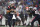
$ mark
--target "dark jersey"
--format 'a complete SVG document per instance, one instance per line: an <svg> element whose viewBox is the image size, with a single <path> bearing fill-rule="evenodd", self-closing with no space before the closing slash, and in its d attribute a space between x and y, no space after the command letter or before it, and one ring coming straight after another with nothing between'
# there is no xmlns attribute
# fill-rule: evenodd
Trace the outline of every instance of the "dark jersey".
<svg viewBox="0 0 40 27"><path fill-rule="evenodd" d="M10 7L12 6L8 6L7 10L16 9L16 7L14 6Z"/></svg>
<svg viewBox="0 0 40 27"><path fill-rule="evenodd" d="M10 20L11 20L13 16L14 15L9 13L13 12L12 13L15 11L10 11L10 12L6 14L6 18ZM16 9L16 7L14 6L12 7L8 6L7 10Z"/></svg>
<svg viewBox="0 0 40 27"><path fill-rule="evenodd" d="M14 10L17 8L14 6L10 7L12 6L8 6L7 10L15 9ZM13 12L15 11L11 11L7 14L11 14L9 13Z"/></svg>

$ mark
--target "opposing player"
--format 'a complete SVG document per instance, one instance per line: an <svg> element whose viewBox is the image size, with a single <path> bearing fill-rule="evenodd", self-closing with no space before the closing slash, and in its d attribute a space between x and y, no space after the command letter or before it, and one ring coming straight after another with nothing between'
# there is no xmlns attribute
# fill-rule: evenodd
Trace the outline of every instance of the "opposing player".
<svg viewBox="0 0 40 27"><path fill-rule="evenodd" d="M36 21L40 22L40 10L38 10L36 14L35 13L35 17L32 19L31 26L32 27L34 27L34 22ZM40 23L39 24L40 26Z"/></svg>

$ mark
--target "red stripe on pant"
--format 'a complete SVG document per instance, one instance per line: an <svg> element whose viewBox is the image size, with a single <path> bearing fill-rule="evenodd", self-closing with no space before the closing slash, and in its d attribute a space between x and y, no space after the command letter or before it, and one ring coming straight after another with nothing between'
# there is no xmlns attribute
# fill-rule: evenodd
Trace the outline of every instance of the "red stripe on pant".
<svg viewBox="0 0 40 27"><path fill-rule="evenodd" d="M31 22L35 19L36 15L32 20Z"/></svg>

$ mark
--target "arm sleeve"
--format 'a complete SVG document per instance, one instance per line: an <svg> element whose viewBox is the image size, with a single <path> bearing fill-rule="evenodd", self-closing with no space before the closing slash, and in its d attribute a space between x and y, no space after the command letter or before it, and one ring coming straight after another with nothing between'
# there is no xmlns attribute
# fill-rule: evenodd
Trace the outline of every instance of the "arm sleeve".
<svg viewBox="0 0 40 27"><path fill-rule="evenodd" d="M10 6L9 7L8 5L7 10L10 10Z"/></svg>
<svg viewBox="0 0 40 27"><path fill-rule="evenodd" d="M16 9L15 5L14 8L15 9Z"/></svg>
<svg viewBox="0 0 40 27"><path fill-rule="evenodd" d="M16 6L13 6L13 9L16 9Z"/></svg>

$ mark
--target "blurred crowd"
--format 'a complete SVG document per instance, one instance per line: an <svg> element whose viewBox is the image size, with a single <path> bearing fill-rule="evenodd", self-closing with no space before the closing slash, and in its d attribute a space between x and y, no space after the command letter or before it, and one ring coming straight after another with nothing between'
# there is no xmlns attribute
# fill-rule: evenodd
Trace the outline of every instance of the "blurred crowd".
<svg viewBox="0 0 40 27"><path fill-rule="evenodd" d="M40 0L6 0L2 2L2 1L0 5L2 6L2 10L3 10L3 15L5 15L6 14L6 10L8 6L10 6L12 3L17 8L15 10L19 17L20 16L19 20L21 18L21 22L20 21L16 23L20 23L23 22L23 25L25 25L25 24L28 25L29 22L32 22L30 20L32 20L33 17L35 16L35 14L38 14L38 12L35 13L35 11L38 11L38 9L40 9ZM28 18L29 17L29 18ZM28 20L27 20L28 19ZM20 24L19 25L20 25Z"/></svg>
<svg viewBox="0 0 40 27"><path fill-rule="evenodd" d="M23 11L23 14L25 10L29 10L31 7L32 9L35 8L35 9L39 9L40 6L40 2L39 2L40 0L4 0L2 2L0 1L0 5L2 5L2 8L4 8L4 7L7 8L11 3L13 3L13 5L15 5L16 6L16 11L18 11L19 9L18 8L20 8L20 11ZM10 2L10 3L9 3ZM23 11L24 10L24 11Z"/></svg>

